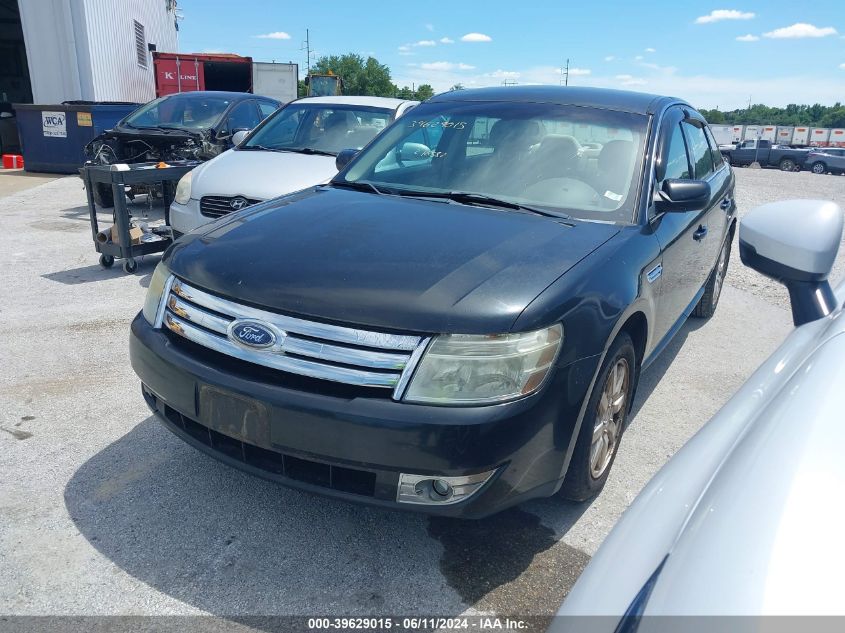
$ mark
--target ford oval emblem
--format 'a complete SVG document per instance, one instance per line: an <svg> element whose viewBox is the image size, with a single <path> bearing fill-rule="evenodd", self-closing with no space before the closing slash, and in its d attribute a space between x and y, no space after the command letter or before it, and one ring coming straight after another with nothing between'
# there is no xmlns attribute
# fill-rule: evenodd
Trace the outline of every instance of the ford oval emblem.
<svg viewBox="0 0 845 633"><path fill-rule="evenodd" d="M257 321L249 320L241 320L232 324L229 329L229 336L233 341L242 345L258 349L265 349L274 346L277 340L277 336L275 332L267 326Z"/></svg>

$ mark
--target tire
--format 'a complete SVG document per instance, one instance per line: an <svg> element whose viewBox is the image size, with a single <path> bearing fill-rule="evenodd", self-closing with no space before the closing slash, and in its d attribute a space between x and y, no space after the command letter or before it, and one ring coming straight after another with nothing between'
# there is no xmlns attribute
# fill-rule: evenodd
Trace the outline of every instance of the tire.
<svg viewBox="0 0 845 633"><path fill-rule="evenodd" d="M725 160L728 164L728 165L732 166L733 164L731 157L729 154L723 154L724 161Z"/></svg>
<svg viewBox="0 0 845 633"><path fill-rule="evenodd" d="M129 274L133 273L137 271L138 265L134 259L131 258L124 260L123 269L125 273Z"/></svg>
<svg viewBox="0 0 845 633"><path fill-rule="evenodd" d="M560 491L561 496L572 501L584 501L597 495L604 486L617 453L619 444L626 425L632 399L639 373L633 341L626 332L622 332L615 339L606 355L591 393L573 454ZM614 369L624 371L621 395L608 408L603 397L609 388L611 393L621 393L614 389L619 380L619 374L614 374ZM601 447L610 443L609 449L603 451ZM594 449L594 438L598 432L596 443Z"/></svg>
<svg viewBox="0 0 845 633"><path fill-rule="evenodd" d="M795 161L790 158L785 158L780 161L779 166L780 170L787 172L795 171L796 165Z"/></svg>
<svg viewBox="0 0 845 633"><path fill-rule="evenodd" d="M698 318L708 318L712 317L716 310L727 272L730 259L731 249L733 238L733 230L728 235L718 257L717 262L708 279L705 285L705 291L692 313L691 316Z"/></svg>
<svg viewBox="0 0 845 633"><path fill-rule="evenodd" d="M115 261L113 256L104 254L100 254L99 262L102 267L107 269L112 267Z"/></svg>
<svg viewBox="0 0 845 633"><path fill-rule="evenodd" d="M92 192L94 201L96 205L102 208L112 208L114 204L113 190L110 186L103 183L94 183Z"/></svg>
<svg viewBox="0 0 845 633"><path fill-rule="evenodd" d="M819 161L814 163L811 167L811 171L815 174L825 174L827 171L827 166L823 162Z"/></svg>

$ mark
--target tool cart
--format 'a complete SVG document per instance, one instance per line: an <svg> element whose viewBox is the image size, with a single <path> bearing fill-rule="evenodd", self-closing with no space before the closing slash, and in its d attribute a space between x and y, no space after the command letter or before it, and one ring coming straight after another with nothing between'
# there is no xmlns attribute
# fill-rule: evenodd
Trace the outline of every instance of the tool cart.
<svg viewBox="0 0 845 633"><path fill-rule="evenodd" d="M137 271L136 258L148 254L163 252L172 242L172 233L168 230L166 235L148 233L132 238L131 215L127 207L126 187L130 185L148 184L150 191L161 191L164 203L165 225L169 225L169 209L176 184L181 177L200 163L193 161L175 161L167 163L136 163L128 165L87 165L79 170L85 184L92 234L96 251L100 254L100 265L109 269L116 259L123 259L123 269L127 274ZM100 231L97 219L97 210L92 193L96 182L111 185L114 194L113 227L110 233Z"/></svg>

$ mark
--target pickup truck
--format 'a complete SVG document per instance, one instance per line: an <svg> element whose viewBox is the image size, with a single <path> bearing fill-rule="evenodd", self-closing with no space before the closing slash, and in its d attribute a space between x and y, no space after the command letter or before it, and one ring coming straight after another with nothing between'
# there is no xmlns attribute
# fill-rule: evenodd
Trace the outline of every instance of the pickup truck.
<svg viewBox="0 0 845 633"><path fill-rule="evenodd" d="M768 140L759 140L753 139L744 141L733 149L720 148L721 153L731 165L744 166L757 162L763 167L777 167L784 171L799 171L804 164L808 150L787 148L774 145Z"/></svg>

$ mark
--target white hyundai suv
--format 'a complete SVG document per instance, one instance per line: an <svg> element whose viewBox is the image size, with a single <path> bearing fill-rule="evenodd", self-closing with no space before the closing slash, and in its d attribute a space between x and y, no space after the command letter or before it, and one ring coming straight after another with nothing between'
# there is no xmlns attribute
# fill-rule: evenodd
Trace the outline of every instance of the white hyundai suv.
<svg viewBox="0 0 845 633"><path fill-rule="evenodd" d="M335 157L343 149L361 149L392 122L419 102L399 99L361 96L306 97L292 102L270 116L251 132L239 132L235 136L236 147L195 168L180 180L170 210L170 223L176 237L225 215L256 203L326 182L337 173Z"/></svg>

